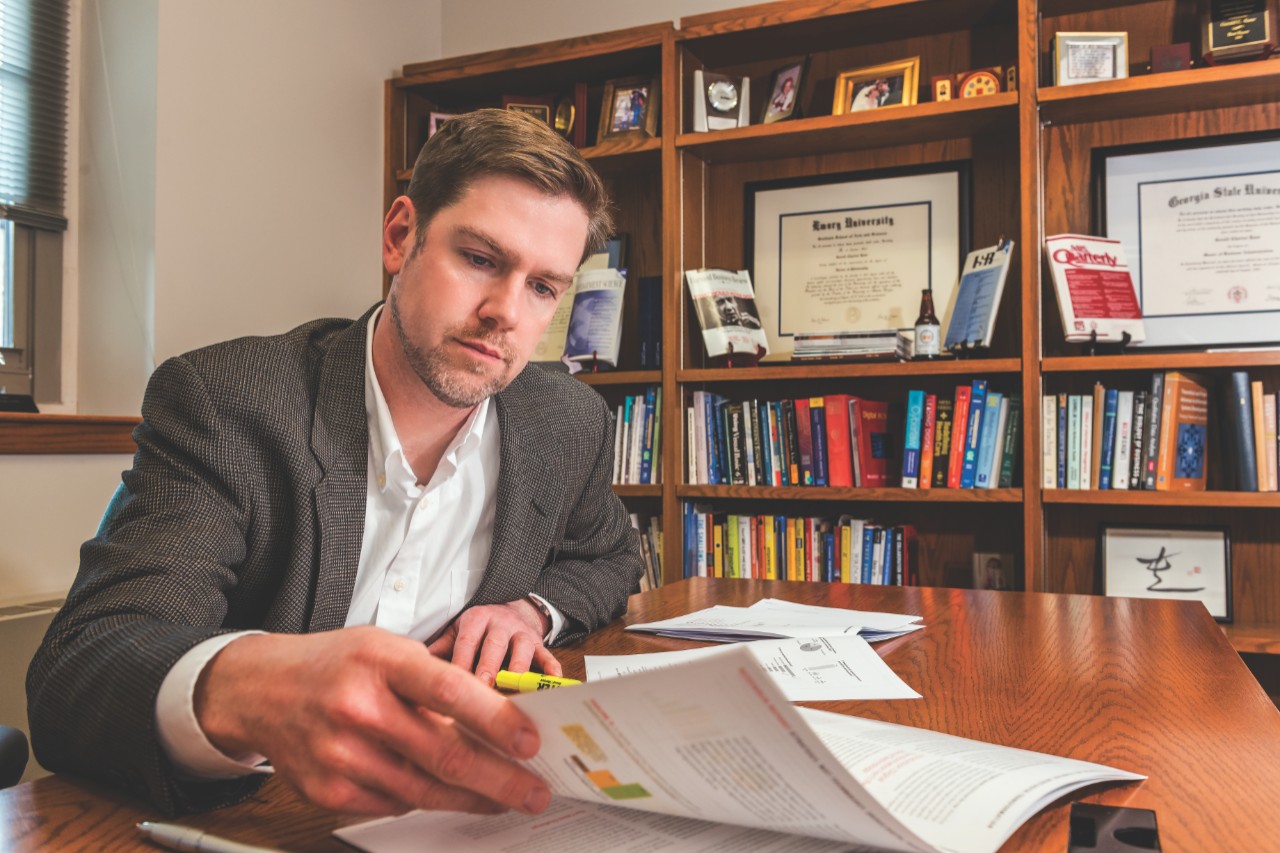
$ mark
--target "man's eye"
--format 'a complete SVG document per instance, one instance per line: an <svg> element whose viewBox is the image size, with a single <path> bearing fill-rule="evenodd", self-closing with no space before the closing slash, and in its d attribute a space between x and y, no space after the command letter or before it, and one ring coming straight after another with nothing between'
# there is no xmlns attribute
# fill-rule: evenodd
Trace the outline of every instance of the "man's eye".
<svg viewBox="0 0 1280 853"><path fill-rule="evenodd" d="M487 267L492 266L491 261L485 256L469 252L463 252L463 255L472 265L480 267Z"/></svg>
<svg viewBox="0 0 1280 853"><path fill-rule="evenodd" d="M536 293L541 297L553 298L556 296L556 292L553 288L542 282L533 282L532 286Z"/></svg>

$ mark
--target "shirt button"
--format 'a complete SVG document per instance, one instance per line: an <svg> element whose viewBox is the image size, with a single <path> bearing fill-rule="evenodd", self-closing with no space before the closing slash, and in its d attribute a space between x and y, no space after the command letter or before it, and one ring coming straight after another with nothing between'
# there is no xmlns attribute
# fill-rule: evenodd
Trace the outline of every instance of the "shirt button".
<svg viewBox="0 0 1280 853"><path fill-rule="evenodd" d="M424 510L428 508L430 502L428 498L424 498L419 504L419 508Z"/></svg>
<svg viewBox="0 0 1280 853"><path fill-rule="evenodd" d="M402 592L406 585L406 581L403 579L397 579L394 584L393 587L396 592Z"/></svg>
<svg viewBox="0 0 1280 853"><path fill-rule="evenodd" d="M380 488L385 486L386 482L386 478L385 474L380 473L377 477L377 482Z"/></svg>

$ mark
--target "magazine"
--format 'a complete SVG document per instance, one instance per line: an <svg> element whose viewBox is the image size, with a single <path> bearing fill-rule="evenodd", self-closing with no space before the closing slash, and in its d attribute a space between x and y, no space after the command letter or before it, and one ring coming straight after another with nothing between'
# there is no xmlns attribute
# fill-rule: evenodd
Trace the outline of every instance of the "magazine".
<svg viewBox="0 0 1280 853"><path fill-rule="evenodd" d="M626 279L626 270L604 269L575 274L573 286L574 294L562 360L569 368L571 374L585 369L616 367L620 350L623 302Z"/></svg>
<svg viewBox="0 0 1280 853"><path fill-rule="evenodd" d="M757 359L768 352L767 339L763 330L748 272L717 269L686 270L686 279L702 332L708 358L717 358L729 355L741 356L746 360Z"/></svg>
<svg viewBox="0 0 1280 853"><path fill-rule="evenodd" d="M1011 239L1003 243L970 252L965 260L957 287L952 292L951 302L946 311L946 330L943 345L946 350L961 347L990 347L995 322L1008 273L1014 244Z"/></svg>
<svg viewBox="0 0 1280 853"><path fill-rule="evenodd" d="M1067 342L1086 342L1095 339L1099 342L1122 342L1126 332L1131 342L1140 342L1146 339L1142 315L1129 265L1119 240L1070 234L1045 237L1045 252L1052 275Z"/></svg>

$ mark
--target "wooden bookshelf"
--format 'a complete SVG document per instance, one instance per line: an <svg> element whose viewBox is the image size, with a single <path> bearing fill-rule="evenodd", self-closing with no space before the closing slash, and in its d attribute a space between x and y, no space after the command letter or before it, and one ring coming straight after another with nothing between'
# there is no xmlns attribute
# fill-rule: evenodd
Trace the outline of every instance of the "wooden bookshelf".
<svg viewBox="0 0 1280 853"><path fill-rule="evenodd" d="M1096 544L1102 523L1221 525L1231 529L1235 624L1224 628L1235 648L1255 656L1280 655L1280 531L1271 521L1280 495L1212 490L1193 493L1043 489L1040 483L1041 394L1084 390L1097 381L1142 389L1157 370L1193 370L1217 379L1244 369L1280 390L1280 349L1144 349L1091 357L1064 341L1041 245L1045 233L1094 233L1093 149L1280 129L1280 61L1249 62L1152 75L1144 70L1151 47L1195 39L1193 3L1180 0L784 0L684 17L680 22L409 66L387 85L387 203L407 182L419 124L432 103L455 109L497 105L502 94L559 91L583 81L591 88L587 121L593 137L602 86L609 78L642 75L661 78L661 133L657 138L589 143L584 152L614 190L642 274L663 276L663 368L647 372L625 363L618 372L580 377L611 401L651 384L663 389L661 486L615 486L628 505L658 510L663 521L665 579L681 577L683 505L693 501L740 513L800 512L831 515L854 511L918 528L927 581L965 586L963 565L975 551L1013 553L1019 558L1021 589L1100 594ZM960 160L971 163L970 244L981 247L1007 235L1018 242L990 351L982 358L921 363L768 363L753 367L708 367L682 272L697 267L748 268L753 256L745 234L745 187L754 181L877 171ZM912 387L944 391L978 376L1023 399L1020 469L1014 488L984 490L787 488L689 485L684 412L694 390L712 390L738 401L847 392L900 402ZM1126 31L1129 35L1130 77L1083 86L1052 86L1050 46L1057 31ZM840 72L919 55L920 104L859 114L830 115L835 79ZM751 78L751 126L694 133L692 77L696 69ZM931 101L930 76L995 65L1017 67L1018 91L939 103ZM757 122L771 72L804 56L808 63L798 99L801 118L767 125ZM629 305L623 344L638 319Z"/></svg>

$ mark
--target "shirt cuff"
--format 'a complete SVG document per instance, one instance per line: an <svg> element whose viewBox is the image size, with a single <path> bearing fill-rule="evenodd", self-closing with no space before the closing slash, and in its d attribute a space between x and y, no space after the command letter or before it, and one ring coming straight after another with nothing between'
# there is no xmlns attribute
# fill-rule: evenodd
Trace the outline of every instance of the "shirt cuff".
<svg viewBox="0 0 1280 853"><path fill-rule="evenodd" d="M528 597L535 600L545 606L549 615L551 620L551 624L547 633L543 638L544 645L551 645L564 628L565 622L565 617L556 607L537 594L530 593Z"/></svg>
<svg viewBox="0 0 1280 853"><path fill-rule="evenodd" d="M262 755L228 756L213 745L199 726L194 710L194 693L198 678L209 661L229 643L245 635L266 633L261 631L244 631L218 635L199 643L182 656L165 676L157 695L155 713L158 738L165 753L182 776L203 779L231 779L259 773L272 773L273 769Z"/></svg>

